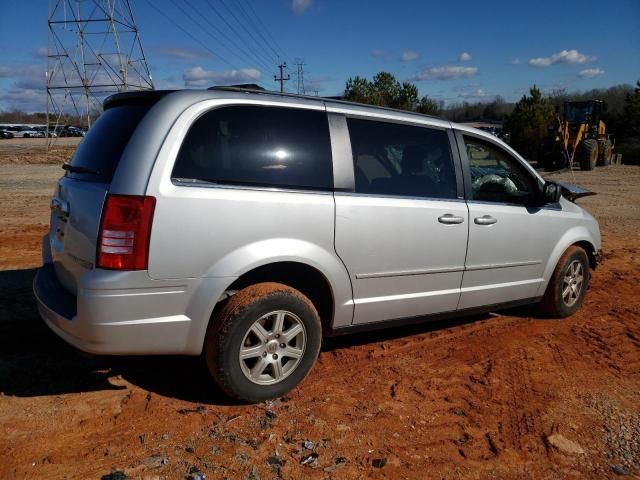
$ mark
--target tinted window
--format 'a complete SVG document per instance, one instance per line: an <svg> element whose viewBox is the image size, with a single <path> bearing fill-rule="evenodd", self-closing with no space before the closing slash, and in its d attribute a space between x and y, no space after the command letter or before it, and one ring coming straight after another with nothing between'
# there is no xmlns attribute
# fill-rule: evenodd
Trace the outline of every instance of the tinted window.
<svg viewBox="0 0 640 480"><path fill-rule="evenodd" d="M534 179L515 158L499 147L472 137L464 136L465 145L470 168L472 187L472 199L477 200L507 203L523 203L532 198L537 190Z"/></svg>
<svg viewBox="0 0 640 480"><path fill-rule="evenodd" d="M332 162L327 118L325 112L299 109L252 106L235 106L212 110L197 120L189 131L181 147L172 175L174 179L185 180L193 179L226 184L237 184L327 190L333 187Z"/></svg>
<svg viewBox="0 0 640 480"><path fill-rule="evenodd" d="M347 119L353 154L355 181L355 192L363 193L440 198L456 198L456 187L455 174L447 134L442 130L375 121L355 119Z"/></svg>
<svg viewBox="0 0 640 480"><path fill-rule="evenodd" d="M109 183L113 176L122 154L134 131L150 107L150 105L130 104L112 107L104 111L79 145L70 162L73 166L86 168L99 173L76 173L66 172L67 176L94 181Z"/></svg>

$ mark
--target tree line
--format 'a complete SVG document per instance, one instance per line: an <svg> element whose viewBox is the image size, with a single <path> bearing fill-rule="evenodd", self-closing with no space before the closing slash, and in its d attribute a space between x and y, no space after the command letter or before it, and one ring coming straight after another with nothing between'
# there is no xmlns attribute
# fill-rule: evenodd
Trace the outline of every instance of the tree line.
<svg viewBox="0 0 640 480"><path fill-rule="evenodd" d="M535 85L517 102L507 102L499 95L489 101L465 102L449 105L445 108L433 99L425 95L420 97L416 86L409 82L400 82L389 72L379 72L371 81L359 76L349 79L346 83L344 98L351 101L440 116L448 120L460 123L480 121L503 124L503 129L509 133L511 145L526 158L533 160L537 159L541 144L549 134L549 128L554 125L557 115L565 101L600 100L604 101L607 107L602 119L607 124L607 131L615 135L617 152L623 153L623 160L640 162L640 80L635 88L630 85L623 84L604 89L596 89L580 92L569 92L565 90L555 90L545 95Z"/></svg>
<svg viewBox="0 0 640 480"><path fill-rule="evenodd" d="M549 133L549 128L555 123L556 113L564 102L596 99L605 101L607 108L602 118L607 126L607 131L615 135L617 152L623 153L623 161L640 162L640 80L635 87L628 85L618 85L604 89L594 89L582 92L568 92L564 90L556 90L545 95L535 85L517 102L508 102L498 95L490 101L463 102L445 106L427 95L420 96L417 86L409 81L399 82L390 72L380 72L370 80L359 76L347 80L343 97L348 100L366 104L382 106L437 116L459 123L479 121L503 124L504 130L510 133L511 143L525 158L536 159L540 145ZM0 124L11 123L46 124L46 114L42 112L29 113L14 111L0 111ZM68 117L67 124L83 124L83 119Z"/></svg>
<svg viewBox="0 0 640 480"><path fill-rule="evenodd" d="M14 109L12 110L4 111L0 110L0 125L7 124L39 124L46 125L47 119L47 114L44 112L34 112L30 113ZM87 121L86 117L67 115L64 119L65 124L85 126ZM91 116L93 122L99 116L99 112L92 112ZM55 124L55 119L51 117L50 121Z"/></svg>

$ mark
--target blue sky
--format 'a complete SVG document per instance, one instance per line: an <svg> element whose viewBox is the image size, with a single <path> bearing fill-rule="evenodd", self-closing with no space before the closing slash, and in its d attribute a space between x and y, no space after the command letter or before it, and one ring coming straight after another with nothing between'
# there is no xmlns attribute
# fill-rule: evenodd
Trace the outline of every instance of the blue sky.
<svg viewBox="0 0 640 480"><path fill-rule="evenodd" d="M584 90L624 83L634 84L640 77L640 0L611 0L607 2L567 1L463 1L457 2L329 0L130 0L156 88L201 88L215 84L256 82L269 89L278 87L273 80L277 62L273 49L289 62L291 78L286 89L296 91L294 60L304 59L307 91L318 90L320 95L340 94L347 79L356 75L369 77L385 69L401 80L414 80L421 93L449 103L491 99L498 94L509 100L517 100L534 82L547 92L554 89ZM0 109L44 110L47 33L47 0L3 0L0 21ZM237 6L241 5L254 23L248 22ZM212 30L215 25L226 37ZM89 5L93 0L83 0L81 5ZM252 17L248 3L259 19ZM217 16L211 5L222 15Z"/></svg>

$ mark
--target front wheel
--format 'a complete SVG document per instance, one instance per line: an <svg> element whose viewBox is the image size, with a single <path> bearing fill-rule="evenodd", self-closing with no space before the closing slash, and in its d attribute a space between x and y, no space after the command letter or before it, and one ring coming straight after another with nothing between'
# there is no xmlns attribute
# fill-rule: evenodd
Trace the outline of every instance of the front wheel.
<svg viewBox="0 0 640 480"><path fill-rule="evenodd" d="M597 166L606 166L611 163L612 151L612 142L607 139L600 144L599 156L598 159Z"/></svg>
<svg viewBox="0 0 640 480"><path fill-rule="evenodd" d="M571 246L563 254L557 264L541 303L542 310L550 316L562 318L573 315L582 305L589 283L590 278L589 261L586 253L581 247Z"/></svg>
<svg viewBox="0 0 640 480"><path fill-rule="evenodd" d="M204 354L209 371L216 382L228 395L241 401L254 402L275 398L288 392L301 382L311 370L320 350L322 331L320 319L314 306L309 299L293 288L277 283L261 283L248 287L233 295L211 321L208 329L204 347Z"/></svg>
<svg viewBox="0 0 640 480"><path fill-rule="evenodd" d="M596 165L598 157L598 142L594 139L584 139L579 146L580 164L581 170L593 170Z"/></svg>

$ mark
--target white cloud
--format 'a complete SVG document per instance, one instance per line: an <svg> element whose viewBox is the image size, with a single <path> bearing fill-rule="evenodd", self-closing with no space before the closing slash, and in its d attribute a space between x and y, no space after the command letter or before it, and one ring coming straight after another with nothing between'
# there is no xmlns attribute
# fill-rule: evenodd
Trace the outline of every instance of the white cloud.
<svg viewBox="0 0 640 480"><path fill-rule="evenodd" d="M418 53L412 50L407 50L403 52L402 52L400 56L400 60L403 61L407 62L408 61L412 61L418 58Z"/></svg>
<svg viewBox="0 0 640 480"><path fill-rule="evenodd" d="M0 78L42 76L40 77L45 78L46 66L43 62L43 64L14 64L0 65Z"/></svg>
<svg viewBox="0 0 640 480"><path fill-rule="evenodd" d="M549 57L541 57L533 58L528 61L528 64L533 67L548 67L555 64L561 63L576 64L580 64L596 60L596 56L588 56L579 52L578 50L573 49L571 50L562 50L561 52L555 53Z"/></svg>
<svg viewBox="0 0 640 480"><path fill-rule="evenodd" d="M597 76L604 75L605 71L599 68L590 68L579 71L577 75L582 78L586 78L588 79L593 78Z"/></svg>
<svg viewBox="0 0 640 480"><path fill-rule="evenodd" d="M511 62L512 65L520 65L524 62L518 58L514 58L516 59L512 59Z"/></svg>
<svg viewBox="0 0 640 480"><path fill-rule="evenodd" d="M44 92L44 88L36 89L13 88L5 91L0 90L0 110L12 110L14 109L27 112L33 112L37 111L41 112L45 110L45 104L46 100Z"/></svg>
<svg viewBox="0 0 640 480"><path fill-rule="evenodd" d="M204 52L199 50L187 47L160 47L158 50L163 54L168 57L176 58L181 59L185 59L206 58L211 56L208 52Z"/></svg>
<svg viewBox="0 0 640 480"><path fill-rule="evenodd" d="M313 0L292 0L291 5L291 10L297 15L301 15L308 9L312 6Z"/></svg>
<svg viewBox="0 0 640 480"><path fill-rule="evenodd" d="M161 90L175 90L183 88L183 86L178 80L178 79L173 76L169 76L167 77L158 79L154 79L154 84L156 89Z"/></svg>
<svg viewBox="0 0 640 480"><path fill-rule="evenodd" d="M468 99L477 98L483 98L488 96L488 95L483 89L479 88L476 89L464 90L458 94L459 99L460 98Z"/></svg>
<svg viewBox="0 0 640 480"><path fill-rule="evenodd" d="M440 66L438 67L432 67L423 70L409 80L415 81L430 80L448 80L462 78L469 78L475 76L479 69L475 67L451 66Z"/></svg>
<svg viewBox="0 0 640 480"><path fill-rule="evenodd" d="M34 55L39 58L47 58L48 56L48 48L46 47L39 47L41 48L37 48L34 52Z"/></svg>
<svg viewBox="0 0 640 480"><path fill-rule="evenodd" d="M462 52L459 56L459 61L463 62L470 61L472 58L471 54L470 54L467 52Z"/></svg>
<svg viewBox="0 0 640 480"><path fill-rule="evenodd" d="M211 86L212 83L220 84L241 83L254 83L261 79L262 74L258 69L248 68L235 70L219 71L213 71L207 70L199 66L196 66L183 72L183 79L185 82L185 86L192 87L196 87Z"/></svg>
<svg viewBox="0 0 640 480"><path fill-rule="evenodd" d="M371 52L371 56L376 58L383 57L386 55L386 51L381 49L376 49Z"/></svg>
<svg viewBox="0 0 640 480"><path fill-rule="evenodd" d="M316 77L310 77L307 79L305 79L305 87L307 95L311 95L317 92L321 92L325 90L325 84L336 79L332 76L326 75L321 75Z"/></svg>

